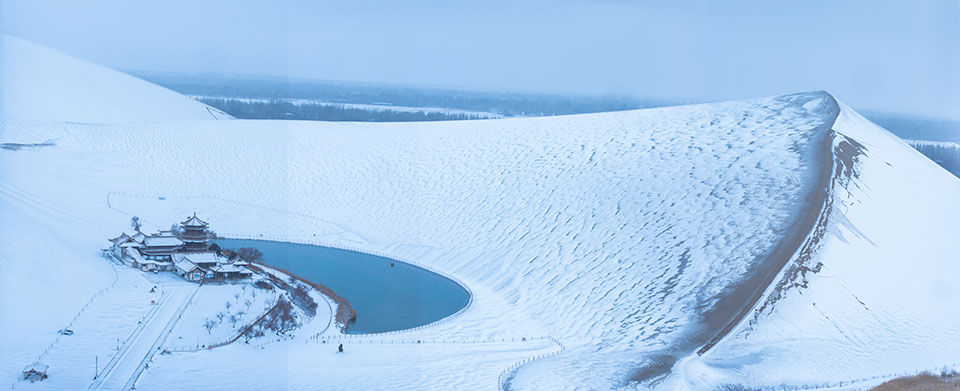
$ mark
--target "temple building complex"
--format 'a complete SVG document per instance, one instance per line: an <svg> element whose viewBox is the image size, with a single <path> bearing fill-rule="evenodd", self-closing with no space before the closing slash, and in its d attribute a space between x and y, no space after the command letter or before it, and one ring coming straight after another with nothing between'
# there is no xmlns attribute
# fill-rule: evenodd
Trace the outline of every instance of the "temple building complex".
<svg viewBox="0 0 960 391"><path fill-rule="evenodd" d="M248 267L249 263L237 256L226 258L212 242L214 236L208 228L208 223L200 219L195 214L179 224L175 230L163 231L149 235L136 231L132 236L125 233L110 240L111 245L107 252L122 263L146 272L172 272L189 281L220 281L250 278L254 272Z"/></svg>

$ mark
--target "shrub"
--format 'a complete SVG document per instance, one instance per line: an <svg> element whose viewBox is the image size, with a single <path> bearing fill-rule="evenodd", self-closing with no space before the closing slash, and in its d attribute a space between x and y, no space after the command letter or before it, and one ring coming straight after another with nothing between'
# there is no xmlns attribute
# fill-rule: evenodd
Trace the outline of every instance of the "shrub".
<svg viewBox="0 0 960 391"><path fill-rule="evenodd" d="M263 254L258 249L254 248L239 248L236 252L242 259L246 261L251 262L261 263L263 258Z"/></svg>
<svg viewBox="0 0 960 391"><path fill-rule="evenodd" d="M291 330L298 326L292 304L282 296L274 308L273 308L263 317L261 327L262 329L271 330L281 334Z"/></svg>

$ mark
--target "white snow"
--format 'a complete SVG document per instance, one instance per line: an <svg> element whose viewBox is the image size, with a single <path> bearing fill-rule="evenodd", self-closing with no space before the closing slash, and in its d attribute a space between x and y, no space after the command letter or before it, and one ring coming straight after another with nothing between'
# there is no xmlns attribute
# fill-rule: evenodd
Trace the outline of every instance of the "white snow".
<svg viewBox="0 0 960 391"><path fill-rule="evenodd" d="M187 308L201 286L180 280L172 280L162 285L162 295L155 305L155 310L151 312L140 322L124 345L113 355L96 378L89 385L88 389L117 390L130 389L139 375L168 340L171 329ZM64 369L71 369L82 361L78 360L73 363L64 363L58 372L68 372ZM53 384L30 384L45 388ZM79 384L73 383L63 388L75 388Z"/></svg>
<svg viewBox="0 0 960 391"><path fill-rule="evenodd" d="M833 124L828 93L813 93L694 106L546 118L394 124L199 120L198 106L167 97L169 92L100 68L81 78L89 65L5 36L0 143L38 144L30 148L0 150L0 359L0 379L16 388L75 389L91 387L94 357L120 357L100 387L122 387L138 377L137 389L318 389L494 389L500 383L515 389L607 389L621 387L652 355L678 346L701 331L700 316L778 244L801 214L820 177L818 154L827 127L864 145L853 179L832 187L828 233L814 253L806 287L790 289L765 312L752 314L704 357L687 356L658 387L696 389L735 382L761 386L818 384L943 365L960 355L956 283L960 184L942 169L845 107ZM202 215L219 235L322 244L366 251L415 262L465 283L474 296L468 309L428 327L388 334L344 337L332 325L333 304L318 295L319 315L291 336L238 343L207 351L154 354L161 348L179 348L207 332L196 328L232 289L197 289L193 307L184 295L195 284L174 280L163 282L176 300L152 306L151 284L172 274L145 275L100 258L99 250L137 215L146 230L163 229L192 211ZM16 382L22 368L38 360L49 365L50 379L34 384ZM32 64L60 75L7 80ZM123 97L117 104L101 104L93 92ZM13 61L20 69L5 66L17 50L30 55ZM137 327L154 306L157 321ZM78 330L72 337L57 336L63 326ZM117 341L133 337L128 348L117 350ZM341 341L347 352L334 353Z"/></svg>
<svg viewBox="0 0 960 391"><path fill-rule="evenodd" d="M73 335L56 335L57 329L51 324L37 330L18 330L23 324L12 320L4 320L5 332L23 335L29 344L31 340L39 340L46 345L32 359L50 366L48 372L49 378L40 384L49 389L77 389L80 384L84 389L96 373L100 373L117 351L132 343L133 328L155 308L149 301L162 299L160 292L148 293L152 285L135 271L123 266L116 266L116 285L111 284L109 290L92 298L88 295L82 299L91 300L79 308L79 316L59 326L73 330ZM6 348L3 355L4 382L6 387L15 380L16 376L11 377L7 374L17 372L15 368L7 368L15 363L14 359L22 357L17 349ZM41 299L33 302L54 304L51 299ZM71 302L70 298L62 297L56 299ZM110 278L114 277L114 272L108 272ZM6 343L16 342L5 338ZM96 371L98 362L100 371Z"/></svg>
<svg viewBox="0 0 960 391"><path fill-rule="evenodd" d="M0 121L62 121L95 123L118 122L160 121L195 119L233 118L227 114L172 91L126 74L80 60L54 50L5 34L0 35Z"/></svg>
<svg viewBox="0 0 960 391"><path fill-rule="evenodd" d="M220 256L215 252L197 252L174 254L174 260L185 259L190 261L196 264L211 263L217 263L226 261L226 259Z"/></svg>
<svg viewBox="0 0 960 391"><path fill-rule="evenodd" d="M720 384L743 384L749 387L764 387L857 384L864 388L894 376L960 366L960 286L956 281L960 271L960 202L960 181L887 131L877 127L844 105L834 128L839 133L862 144L865 150L855 165L858 175L851 182L835 184L826 236L811 265L821 263L820 271L806 273L807 286L788 289L782 299L736 332L703 357L690 359L681 371L690 389L712 388Z"/></svg>
<svg viewBox="0 0 960 391"><path fill-rule="evenodd" d="M190 308L174 329L167 347L170 351L191 350L200 350L204 347L227 341L237 336L242 329L275 304L277 297L275 290L271 291L256 288L248 284L220 285L206 286L198 292ZM215 324L209 331L203 326L208 321L213 321ZM236 322L232 322L231 315L236 316ZM223 313L223 318L218 318L217 313ZM225 304L231 302L229 310ZM325 322L329 315L323 317Z"/></svg>
<svg viewBox="0 0 960 391"><path fill-rule="evenodd" d="M351 343L347 341L344 354L337 353L337 343L286 343L281 346L269 345L263 350L236 344L215 350L192 353L175 353L155 362L137 385L137 390L168 390L188 378L190 390L221 390L225 389L248 390L276 389L283 390L315 390L319 389L342 390L403 390L421 390L425 389L448 390L496 389L496 380L502 367L525 358L548 353L556 348L549 340L533 340L525 342L429 343L417 343L408 338L402 343L398 338L392 343ZM481 379L490 381L483 385L479 384Z"/></svg>
<svg viewBox="0 0 960 391"><path fill-rule="evenodd" d="M1 164L18 170L7 185L20 192L41 186L40 177L82 188L80 195L30 194L35 207L72 211L103 234L81 247L95 249L129 222L129 213L138 215L146 230L161 228L193 211L209 220L219 235L273 238L350 247L415 261L465 282L474 294L472 306L456 318L407 337L484 339L553 336L567 346L566 352L529 368L558 373L550 376L516 376L515 388L538 388L582 382L610 386L624 382L649 353L695 331L699 307L712 305L711 297L736 280L777 242L810 182L804 155L825 115L800 107L821 95L813 94L674 108L549 118L402 124L242 121L203 121L126 125L43 124L5 129L4 137L21 140L54 139L57 146L3 153ZM487 363L480 373L497 374L524 358L525 347L519 344L509 360ZM166 363L182 368L211 366L201 353ZM430 357L396 364L426 369L439 364ZM493 388L498 377L475 376L473 388ZM444 370L432 383L438 387L464 375ZM149 171L129 171L132 165L150 167ZM233 362L223 362L221 371L232 371Z"/></svg>
<svg viewBox="0 0 960 391"><path fill-rule="evenodd" d="M179 239L175 237L157 236L149 236L145 238L145 244L148 246L180 246L184 243Z"/></svg>

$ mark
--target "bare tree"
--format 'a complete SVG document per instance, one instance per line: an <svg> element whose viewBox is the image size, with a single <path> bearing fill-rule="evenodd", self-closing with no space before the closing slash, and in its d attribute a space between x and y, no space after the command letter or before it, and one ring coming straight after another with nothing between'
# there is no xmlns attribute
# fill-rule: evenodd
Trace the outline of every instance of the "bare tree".
<svg viewBox="0 0 960 391"><path fill-rule="evenodd" d="M235 301L236 302L238 302L240 297L241 297L241 294L239 292L234 295Z"/></svg>
<svg viewBox="0 0 960 391"><path fill-rule="evenodd" d="M216 325L216 324L213 320L209 319L203 324L203 326L207 331L209 336L210 333L211 335L211 331Z"/></svg>
<svg viewBox="0 0 960 391"><path fill-rule="evenodd" d="M223 312L219 312L215 315L218 321L218 322L222 324L222 321L225 316L225 315Z"/></svg>
<svg viewBox="0 0 960 391"><path fill-rule="evenodd" d="M228 319L231 324L231 327L236 327L236 323L239 321L239 317L235 314L231 314Z"/></svg>
<svg viewBox="0 0 960 391"><path fill-rule="evenodd" d="M244 260L250 262L259 262L262 260L263 256L262 252L255 248L240 248L235 252Z"/></svg>
<svg viewBox="0 0 960 391"><path fill-rule="evenodd" d="M133 216L130 221L131 225L131 226L134 230L139 232L142 226L139 217L135 216Z"/></svg>
<svg viewBox="0 0 960 391"><path fill-rule="evenodd" d="M228 300L225 305L227 310L227 312L229 312L232 305Z"/></svg>

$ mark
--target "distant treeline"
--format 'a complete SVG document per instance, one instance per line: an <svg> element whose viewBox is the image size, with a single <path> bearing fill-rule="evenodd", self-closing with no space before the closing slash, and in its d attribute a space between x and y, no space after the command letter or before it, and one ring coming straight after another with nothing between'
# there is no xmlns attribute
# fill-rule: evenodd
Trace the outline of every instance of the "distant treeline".
<svg viewBox="0 0 960 391"><path fill-rule="evenodd" d="M228 75L143 72L132 71L131 74L187 95L226 98L201 98L203 102L242 119L291 119L341 121L430 121L489 118L481 114L462 113L457 111L489 113L507 117L524 116L542 116L599 112L659 107L699 102L645 99L627 96L590 96L474 91L397 85ZM960 119L946 119L881 112L864 112L866 117L904 139L960 142ZM348 104L451 109L449 112L426 110L422 112L352 107ZM346 104L344 106L313 104L289 103L293 99Z"/></svg>
<svg viewBox="0 0 960 391"><path fill-rule="evenodd" d="M916 140L960 142L960 118L954 119L935 118L912 115L878 112L864 112L864 116L880 126L907 140Z"/></svg>
<svg viewBox="0 0 960 391"><path fill-rule="evenodd" d="M687 103L678 101L643 99L626 96L585 96L473 91L378 84L308 80L248 77L242 76L131 72L137 76L187 95L244 98L289 99L304 99L340 103L446 108L458 110L494 113L505 116L539 116L613 111L666 106ZM398 117L411 118L402 113ZM229 110L221 108L231 114L238 116Z"/></svg>
<svg viewBox="0 0 960 391"><path fill-rule="evenodd" d="M448 120L461 120L486 119L484 116L465 113L429 112L408 112L385 109L381 110L356 108L312 103L294 103L278 100L252 101L248 100L225 98L200 97L196 99L206 104L228 113L239 119L276 119L299 120L373 122L443 121Z"/></svg>
<svg viewBox="0 0 960 391"><path fill-rule="evenodd" d="M960 144L952 143L922 142L914 141L910 141L911 146L956 176L960 178Z"/></svg>

